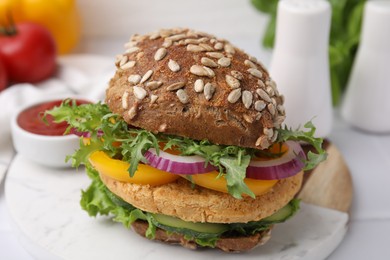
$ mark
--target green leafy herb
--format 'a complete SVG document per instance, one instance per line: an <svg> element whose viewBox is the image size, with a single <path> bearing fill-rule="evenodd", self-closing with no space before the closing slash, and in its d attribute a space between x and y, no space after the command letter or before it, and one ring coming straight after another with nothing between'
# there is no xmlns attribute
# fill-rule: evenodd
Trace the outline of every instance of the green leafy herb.
<svg viewBox="0 0 390 260"><path fill-rule="evenodd" d="M110 113L109 108L101 103L95 104L85 104L78 107L75 100L67 99L59 107L55 107L49 111L45 111L45 115L52 115L54 118L54 122L58 123L63 122L68 122L69 126L66 131L68 134L71 128L75 128L82 132L96 132L98 128L101 124L101 118L106 115Z"/></svg>
<svg viewBox="0 0 390 260"><path fill-rule="evenodd" d="M363 11L366 0L328 0L332 8L332 16L329 47L330 66L332 90L332 96L334 105L338 104L343 90L345 89L348 78L355 56L359 44ZM252 4L260 11L270 15L270 19L265 33L263 37L263 43L264 47L271 48L274 46L276 24L277 8L278 0L251 0Z"/></svg>
<svg viewBox="0 0 390 260"><path fill-rule="evenodd" d="M250 159L258 150L235 146L217 145L213 144L206 140L200 141L187 138L157 134L141 129L130 128L125 121L121 119L119 115L111 113L106 105L101 103L76 106L71 101L67 101L45 114L51 114L57 122L63 121L67 121L71 127L76 128L78 131L90 133L91 137L88 146L80 141L80 149L67 158L72 160L73 165L77 167L82 164L89 165L88 159L89 155L95 151L103 151L113 158L117 158L129 162L130 166L128 170L131 177L135 174L140 162L147 163L144 153L151 148L155 148L158 153L159 149L159 143L165 143L164 149L168 149L174 147L180 151L182 155L199 155L205 159L206 164L210 163L219 169L219 177L226 177L228 192L234 197L240 199L244 194L255 197L253 193L247 186L244 181L246 174L246 168L248 167ZM293 131L287 128L278 130L279 134L279 141L283 142L289 140L308 142L314 146L318 153L309 153L306 165L306 169L310 169L326 158L326 153L321 147L322 139L314 138L315 127L309 122L304 126L310 130L306 132L301 130Z"/></svg>
<svg viewBox="0 0 390 260"><path fill-rule="evenodd" d="M326 151L322 147L323 139L314 137L315 131L316 129L310 120L303 127L309 130L305 131L299 129L294 131L290 128L290 130L286 125L284 129L278 129L279 136L278 134L278 142L283 142L289 140L298 141L302 141L311 144L315 149L318 152L316 153L309 151L307 155L307 161L306 159L304 170L309 170L313 168L321 162L327 159L327 155Z"/></svg>
<svg viewBox="0 0 390 260"><path fill-rule="evenodd" d="M158 141L156 136L152 133L144 130L133 130L135 131L130 131L130 135L136 136L131 140L127 139L122 144L122 154L125 160L130 162L130 166L129 171L131 177L133 177L136 170L140 161L144 163L148 163L144 155L145 151L152 147L156 148L157 152L159 151Z"/></svg>
<svg viewBox="0 0 390 260"><path fill-rule="evenodd" d="M247 194L253 198L255 198L255 194L249 189L243 180L245 179L246 175L246 169L248 166L251 159L249 155L245 155L245 156L237 158L231 157L227 157L227 156L220 158L221 165L225 167L226 171L226 178L228 190L231 195L236 198L242 198L240 194Z"/></svg>

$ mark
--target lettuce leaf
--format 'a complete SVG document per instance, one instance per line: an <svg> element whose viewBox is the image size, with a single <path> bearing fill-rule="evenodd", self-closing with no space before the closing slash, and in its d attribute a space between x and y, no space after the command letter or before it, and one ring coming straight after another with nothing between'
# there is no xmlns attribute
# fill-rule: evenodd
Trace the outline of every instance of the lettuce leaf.
<svg viewBox="0 0 390 260"><path fill-rule="evenodd" d="M327 156L326 151L322 147L323 139L314 137L316 129L312 122L310 121L304 125L304 129L309 129L306 131L300 129L294 130L286 126L283 128L278 130L279 135L278 136L278 142L284 142L288 140L298 141L302 141L309 144L313 146L318 153L314 153L309 151L307 155L307 160L305 161L305 165L304 170L308 170L312 169L322 161L326 160Z"/></svg>
<svg viewBox="0 0 390 260"><path fill-rule="evenodd" d="M246 174L246 169L249 164L250 158L256 153L256 149L235 146L217 145L213 144L206 140L199 141L181 137L161 134L155 134L147 130L131 128L120 116L109 111L107 105L99 103L95 104L89 104L77 106L72 101L66 101L60 106L55 108L45 113L53 116L56 122L66 121L69 125L69 129L74 128L82 132L89 132L91 136L88 146L80 140L80 149L67 158L72 160L73 166L77 167L82 164L89 165L88 158L92 152L100 150L106 152L110 157L121 159L130 163L129 172L130 177L134 175L140 162L147 163L143 153L151 148L155 148L158 153L159 149L159 143L166 143L164 149L174 147L180 151L182 155L198 155L204 158L207 164L210 163L219 169L220 177L223 175L226 179L228 191L234 198L241 199L244 194L255 197L253 193L247 186L244 181ZM318 153L309 152L305 170L309 169L326 159L326 153L321 147L322 139L314 137L315 132L315 128L310 121L305 126L309 131L296 130L294 131L288 128L278 129L279 135L278 141L283 142L289 140L308 142L314 146ZM90 212L98 211L92 202ZM88 192L93 192L94 189Z"/></svg>
<svg viewBox="0 0 390 260"><path fill-rule="evenodd" d="M99 177L98 173L88 164L86 168L88 175L92 181L89 187L84 191L82 191L82 195L80 203L82 208L91 216L95 217L98 215L109 215L114 221L122 223L126 228L130 228L132 223L138 220L148 221L148 227L145 236L150 239L155 239L156 228L159 227L163 229L164 225L157 223L155 218L153 218L153 214L138 209L124 201L108 190ZM189 240L193 240L199 245L205 247L214 247L218 239L223 236L248 236L267 229L272 225L278 223L283 222L291 218L299 210L299 200L293 199L288 203L289 212L282 217L278 217L278 219L273 221L268 221L267 219L245 223L235 223L227 224L227 231L217 236L213 233L203 233L198 236L192 235L197 232L184 232L185 239ZM170 227L167 234L177 233L182 234L183 228L178 228Z"/></svg>
<svg viewBox="0 0 390 260"><path fill-rule="evenodd" d="M112 197L117 195L112 194L106 187L100 179L98 174L91 166L87 164L86 169L88 176L92 179L92 183L90 185L84 192L83 190L80 202L82 209L86 211L89 215L94 217L98 215L112 215L114 216L113 220L122 223L125 227L130 228L132 223L139 219L148 221L149 226L146 232L146 237L152 240L155 236L155 232L156 228L151 221L149 215L136 208L129 204L127 207L119 206L113 202ZM118 197L116 199L124 204L128 204ZM110 192L110 196L108 195Z"/></svg>

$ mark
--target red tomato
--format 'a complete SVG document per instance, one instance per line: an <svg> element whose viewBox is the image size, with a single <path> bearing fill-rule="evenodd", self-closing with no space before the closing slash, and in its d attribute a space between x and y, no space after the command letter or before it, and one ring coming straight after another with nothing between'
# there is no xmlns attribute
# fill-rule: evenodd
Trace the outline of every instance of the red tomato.
<svg viewBox="0 0 390 260"><path fill-rule="evenodd" d="M55 60L56 58L56 46L53 38L49 31L40 25L32 23L22 23L16 25L16 34L0 34L0 53L3 57L3 61L7 69L9 80L16 82L29 82L34 83L45 79L49 77L54 73L56 66Z"/></svg>
<svg viewBox="0 0 390 260"><path fill-rule="evenodd" d="M6 88L8 81L8 79L7 72L3 63L1 59L1 56L0 58L0 91L4 90Z"/></svg>

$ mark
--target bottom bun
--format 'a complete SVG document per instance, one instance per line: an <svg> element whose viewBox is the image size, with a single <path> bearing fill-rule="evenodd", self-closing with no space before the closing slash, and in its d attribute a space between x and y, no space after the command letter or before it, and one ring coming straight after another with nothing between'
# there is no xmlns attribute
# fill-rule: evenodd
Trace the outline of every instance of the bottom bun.
<svg viewBox="0 0 390 260"><path fill-rule="evenodd" d="M257 246L265 244L269 240L271 236L271 228L262 231L250 236L234 237L223 237L219 239L216 243L215 248L218 248L226 252L238 252L247 251L252 249ZM194 241L185 239L183 235L175 233L170 234L163 230L157 227L154 240L160 241L171 244L179 244L184 247L192 249L196 249L200 246ZM140 235L145 237L145 234L148 227L148 223L144 221L136 220L132 225L133 230Z"/></svg>

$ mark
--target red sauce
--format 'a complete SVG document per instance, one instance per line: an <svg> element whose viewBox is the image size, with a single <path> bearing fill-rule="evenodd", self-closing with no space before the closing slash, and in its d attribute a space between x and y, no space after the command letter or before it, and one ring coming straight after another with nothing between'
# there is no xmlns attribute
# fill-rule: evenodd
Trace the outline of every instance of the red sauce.
<svg viewBox="0 0 390 260"><path fill-rule="evenodd" d="M59 136L63 135L68 126L67 122L58 123L54 123L51 115L46 116L47 123L44 122L43 119L44 112L51 109L56 106L60 106L62 99L53 101L42 103L32 106L24 110L18 115L17 120L18 125L23 129L31 133L48 136ZM76 100L77 105L85 104L90 102L83 100Z"/></svg>

